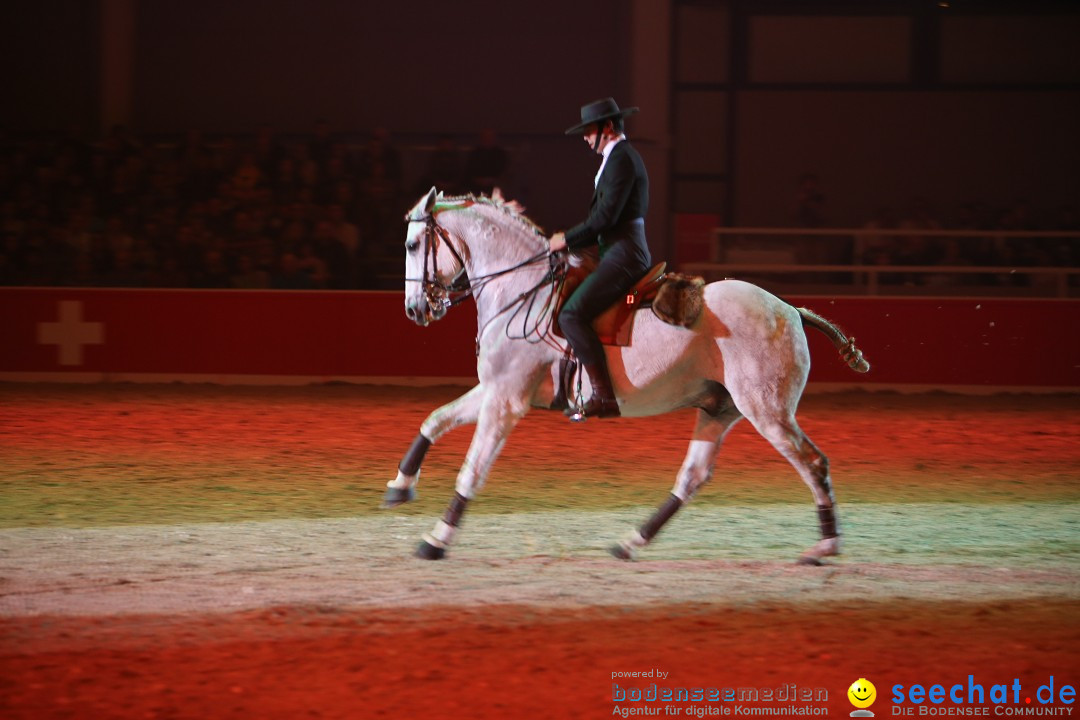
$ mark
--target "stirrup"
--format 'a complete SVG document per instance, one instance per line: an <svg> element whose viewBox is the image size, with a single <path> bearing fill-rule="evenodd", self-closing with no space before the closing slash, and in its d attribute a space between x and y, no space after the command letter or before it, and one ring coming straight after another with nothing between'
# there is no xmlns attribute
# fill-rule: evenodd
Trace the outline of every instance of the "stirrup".
<svg viewBox="0 0 1080 720"><path fill-rule="evenodd" d="M572 423L581 423L585 422L587 418L581 405L571 405L564 410L564 414Z"/></svg>
<svg viewBox="0 0 1080 720"><path fill-rule="evenodd" d="M621 417L621 410L616 399L599 398L593 394L584 404L569 408L564 412L572 422L585 422L589 417L606 418ZM591 404L595 406L589 411Z"/></svg>

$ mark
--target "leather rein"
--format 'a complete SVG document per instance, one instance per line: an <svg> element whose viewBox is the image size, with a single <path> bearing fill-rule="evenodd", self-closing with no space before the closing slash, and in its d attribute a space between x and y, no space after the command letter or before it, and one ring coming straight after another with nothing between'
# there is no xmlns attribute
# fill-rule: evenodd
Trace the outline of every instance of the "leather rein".
<svg viewBox="0 0 1080 720"><path fill-rule="evenodd" d="M511 267L473 278L468 277L465 261L450 238L449 232L437 222L434 211L420 215L410 215L405 218L406 223L425 222L424 239L425 243L422 276L418 278L405 278L406 282L422 282L425 298L432 307L440 305L448 309L477 294L488 281L537 263L550 255L546 252L541 252ZM445 282L439 277L438 262L438 250L436 238L445 243L459 267L449 282ZM552 269L537 286L521 294L517 300L524 299L552 281L556 274L556 256L551 256Z"/></svg>

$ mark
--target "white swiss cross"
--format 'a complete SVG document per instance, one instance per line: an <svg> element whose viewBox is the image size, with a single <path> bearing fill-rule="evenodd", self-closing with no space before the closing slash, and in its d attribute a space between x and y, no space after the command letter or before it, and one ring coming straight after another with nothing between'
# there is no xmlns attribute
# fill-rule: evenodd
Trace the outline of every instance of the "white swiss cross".
<svg viewBox="0 0 1080 720"><path fill-rule="evenodd" d="M104 340L104 324L100 322L87 322L82 320L83 303L79 301L59 301L59 322L39 322L37 326L38 344L55 344L59 348L59 365L70 366L83 365L83 346L90 344L102 344Z"/></svg>

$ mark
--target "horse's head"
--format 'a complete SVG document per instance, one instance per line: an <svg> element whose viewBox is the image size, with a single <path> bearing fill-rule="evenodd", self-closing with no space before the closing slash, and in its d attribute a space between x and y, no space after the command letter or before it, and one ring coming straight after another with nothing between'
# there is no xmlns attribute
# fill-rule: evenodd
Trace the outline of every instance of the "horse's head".
<svg viewBox="0 0 1080 720"><path fill-rule="evenodd" d="M433 186L428 194L415 205L405 217L408 227L405 245L406 252L405 273L405 310L407 317L418 325L425 326L444 317L451 302L451 292L459 290L465 270L461 256L451 243L447 231L437 223L435 206L439 195Z"/></svg>

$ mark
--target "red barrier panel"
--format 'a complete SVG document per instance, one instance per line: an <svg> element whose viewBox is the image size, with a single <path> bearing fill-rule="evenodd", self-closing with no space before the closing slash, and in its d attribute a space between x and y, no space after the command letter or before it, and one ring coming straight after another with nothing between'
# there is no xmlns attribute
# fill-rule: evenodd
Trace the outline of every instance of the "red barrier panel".
<svg viewBox="0 0 1080 720"><path fill-rule="evenodd" d="M326 376L389 376L454 377L475 375L475 314L468 303L429 328L420 328L405 318L402 294L389 292L350 292L72 289L0 289L0 341L5 349L0 360L0 372L71 371L122 374L210 374ZM64 363L64 350L71 354Z"/></svg>
<svg viewBox="0 0 1080 720"><path fill-rule="evenodd" d="M871 363L871 373L859 377L835 360L835 351L821 333L809 332L813 363L810 382L852 382L863 376L868 383L905 384L940 386L1045 387L1080 388L1080 343L1074 329L1080 317L1080 301L1035 299L845 298L786 298L795 304L807 306L840 325L852 337Z"/></svg>
<svg viewBox="0 0 1080 720"><path fill-rule="evenodd" d="M444 320L422 329L405 319L400 292L346 292L1 288L0 301L0 378L46 377L63 380L66 373L99 374L105 377L229 375L310 378L475 378L476 315L471 302L453 309ZM853 298L816 298L789 298L793 303L810 307L854 335L873 367L869 375L859 375L848 370L824 336L810 331L813 359L812 382L942 386L1080 388L1080 345L1075 332L1080 300Z"/></svg>

